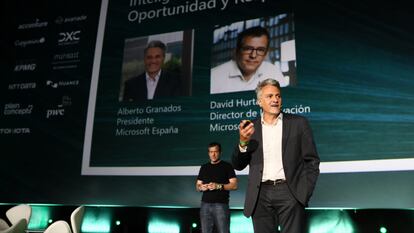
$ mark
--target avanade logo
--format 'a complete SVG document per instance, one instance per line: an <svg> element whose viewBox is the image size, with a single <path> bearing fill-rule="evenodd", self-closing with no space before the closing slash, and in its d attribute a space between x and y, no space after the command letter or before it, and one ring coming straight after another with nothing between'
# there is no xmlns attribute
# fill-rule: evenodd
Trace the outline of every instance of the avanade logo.
<svg viewBox="0 0 414 233"><path fill-rule="evenodd" d="M81 15L79 16L67 17L59 16L55 19L55 23L58 24L70 23L84 21L88 18L87 17L86 15Z"/></svg>

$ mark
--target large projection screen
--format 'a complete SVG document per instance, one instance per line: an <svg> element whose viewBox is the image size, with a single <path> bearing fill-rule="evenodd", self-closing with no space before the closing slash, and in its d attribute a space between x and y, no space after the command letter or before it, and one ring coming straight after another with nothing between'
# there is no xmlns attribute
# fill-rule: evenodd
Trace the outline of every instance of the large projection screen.
<svg viewBox="0 0 414 233"><path fill-rule="evenodd" d="M414 208L412 181L414 177L414 39L410 7L389 2L365 1L215 0L136 0L125 1L103 0L56 2L47 0L40 2L26 2L24 8L10 1L1 8L4 32L1 43L0 142L5 160L0 163L1 186L6 188L0 194L3 203L44 203L198 207L201 197L193 188L200 165L208 162L207 145L214 140L223 145L222 158L228 162L238 141L237 125L243 119L253 119L261 116L253 90L238 89L216 90L229 86L217 82L216 70L233 58L238 34L251 27L260 26L268 29L271 39L265 62L282 71L283 112L303 115L309 119L321 160L321 173L309 207L372 208ZM162 70L178 77L180 94L170 97L134 100L127 95L129 82L141 76L145 70L144 52L147 44L159 40L167 46ZM238 172L239 190L231 192L231 208L243 208L248 169ZM51 190L51 184L60 184Z"/></svg>

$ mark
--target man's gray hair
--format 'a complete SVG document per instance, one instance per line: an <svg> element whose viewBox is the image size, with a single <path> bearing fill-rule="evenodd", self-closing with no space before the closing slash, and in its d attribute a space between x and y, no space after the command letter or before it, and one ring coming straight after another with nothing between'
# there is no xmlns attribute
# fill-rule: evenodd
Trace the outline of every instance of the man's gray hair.
<svg viewBox="0 0 414 233"><path fill-rule="evenodd" d="M259 82L255 90L256 92L256 97L258 101L260 97L261 96L263 87L267 86L268 85L274 86L274 87L278 88L279 91L281 91L280 83L277 80L269 78L264 80L260 82Z"/></svg>
<svg viewBox="0 0 414 233"><path fill-rule="evenodd" d="M156 40L152 40L154 41L150 41L144 51L144 54L146 54L148 49L151 48L159 48L162 50L164 58L165 56L166 50L166 46L162 41Z"/></svg>

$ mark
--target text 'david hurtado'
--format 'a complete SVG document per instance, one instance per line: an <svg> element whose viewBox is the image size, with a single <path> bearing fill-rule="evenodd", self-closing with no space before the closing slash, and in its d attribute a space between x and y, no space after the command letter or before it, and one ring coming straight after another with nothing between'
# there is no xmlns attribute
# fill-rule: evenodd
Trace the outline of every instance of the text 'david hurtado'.
<svg viewBox="0 0 414 233"><path fill-rule="evenodd" d="M220 101L210 101L210 112L209 121L210 119L209 130L211 132L218 132L231 131L238 130L239 126L241 120L246 119L254 119L260 117L261 109L257 106L257 102L256 98L247 99L238 98L234 99L228 99ZM311 107L300 104L289 107L284 107L282 110L283 113L296 114L306 114L311 112Z"/></svg>
<svg viewBox="0 0 414 233"><path fill-rule="evenodd" d="M251 109L257 105L255 98L247 99L237 98L235 99L228 99L221 101L210 101L210 112L209 121L210 119L209 130L211 132L215 132L232 131L238 129L239 123L242 119L252 119L257 118L260 114L258 109Z"/></svg>

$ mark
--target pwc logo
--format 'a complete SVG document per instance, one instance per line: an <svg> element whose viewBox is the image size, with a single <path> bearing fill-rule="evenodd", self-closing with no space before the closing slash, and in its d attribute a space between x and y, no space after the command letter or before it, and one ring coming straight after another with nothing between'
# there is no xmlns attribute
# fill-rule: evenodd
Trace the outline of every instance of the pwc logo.
<svg viewBox="0 0 414 233"><path fill-rule="evenodd" d="M46 112L46 118L48 119L53 117L64 116L65 114L65 109L63 108L58 108L54 109L47 109Z"/></svg>
<svg viewBox="0 0 414 233"><path fill-rule="evenodd" d="M75 31L60 32L58 35L58 44L60 45L64 45L75 44L79 43L80 39L80 37L81 31L79 30Z"/></svg>
<svg viewBox="0 0 414 233"><path fill-rule="evenodd" d="M66 108L71 106L72 104L72 100L70 96L65 96L67 95L63 96L62 95L61 103L56 106L49 109L46 109L46 118L49 119L56 118L60 119L64 117Z"/></svg>
<svg viewBox="0 0 414 233"><path fill-rule="evenodd" d="M24 64L16 64L14 68L14 72L31 71L32 71L36 70L37 66L37 64L33 63L28 63Z"/></svg>

